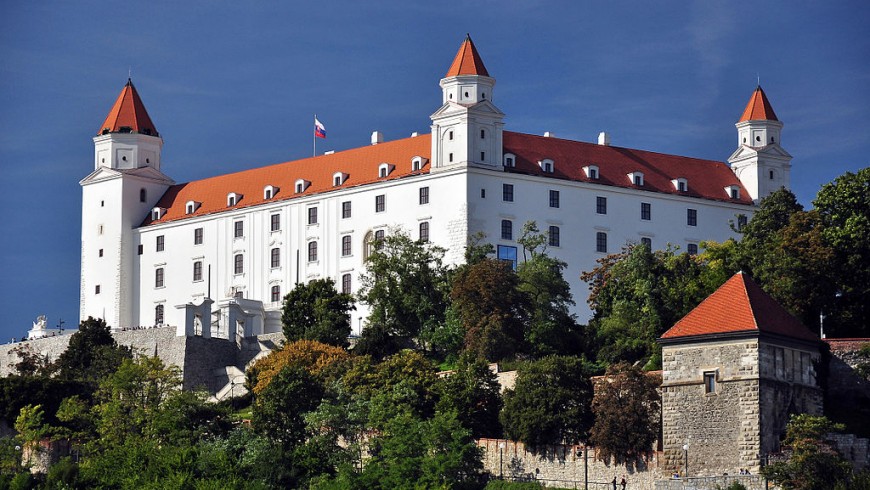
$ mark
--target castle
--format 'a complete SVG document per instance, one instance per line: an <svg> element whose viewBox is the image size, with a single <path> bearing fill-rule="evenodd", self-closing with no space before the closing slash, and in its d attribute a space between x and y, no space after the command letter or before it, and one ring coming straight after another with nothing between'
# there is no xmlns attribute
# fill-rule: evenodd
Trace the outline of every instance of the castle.
<svg viewBox="0 0 870 490"><path fill-rule="evenodd" d="M237 339L280 331L281 298L298 283L329 276L344 292L356 292L365 261L377 239L400 228L414 238L445 247L447 263L461 263L468 237L482 232L495 247L499 258L515 263L523 257L517 242L523 223L534 220L547 235L550 254L568 263L565 273L578 304L574 311L582 321L589 316L580 272L593 269L596 260L630 243L643 242L658 250L671 244L695 254L702 239L721 241L736 235L731 224L742 225L753 213L759 200L775 190L789 185L790 155L779 145L782 126L761 87L756 88L736 126L738 145L727 163L611 146L608 134L601 133L596 144L503 130L505 114L498 110L495 83L471 39L466 37L441 83L441 104L431 116L431 132L389 142L375 131L371 145L179 184L162 171L161 152L163 141L131 80L126 83L94 139L94 168L83 180L80 317L103 317L114 330L154 326L173 326L179 335ZM353 327L356 334L362 330L368 309L360 303Z"/></svg>

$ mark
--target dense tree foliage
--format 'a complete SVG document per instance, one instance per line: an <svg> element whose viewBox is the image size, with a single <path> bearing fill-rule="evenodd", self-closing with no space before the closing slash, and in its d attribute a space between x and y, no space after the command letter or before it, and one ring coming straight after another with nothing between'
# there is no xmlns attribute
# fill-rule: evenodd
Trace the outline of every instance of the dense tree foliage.
<svg viewBox="0 0 870 490"><path fill-rule="evenodd" d="M843 488L851 474L851 467L824 438L829 433L842 430L842 426L833 423L824 417L801 414L792 416L787 427L783 444L790 449L791 453L787 461L774 463L762 468L762 474L784 489L805 490L819 490L839 487Z"/></svg>
<svg viewBox="0 0 870 490"><path fill-rule="evenodd" d="M263 392L274 377L286 367L300 367L305 369L315 376L328 376L332 374L332 366L349 360L349 354L344 349L312 340L300 340L285 345L254 362L246 374L248 384L255 395Z"/></svg>
<svg viewBox="0 0 870 490"><path fill-rule="evenodd" d="M459 359L456 369L441 379L439 388L440 398L437 406L437 410L444 413L451 412L455 413L458 420L471 431L473 437L477 438L486 437L498 437L502 434L498 417L502 406L499 386L496 375L489 367L485 361L469 356L464 356Z"/></svg>
<svg viewBox="0 0 870 490"><path fill-rule="evenodd" d="M505 434L508 438L521 441L534 448L546 444L574 444L588 440L588 433L592 423L591 403L593 395L588 368L581 359L574 357L549 356L538 361L532 362L520 368L514 389L505 392L501 419Z"/></svg>
<svg viewBox="0 0 870 490"><path fill-rule="evenodd" d="M342 347L348 347L347 339L351 332L351 322L350 311L355 309L352 297L348 294L338 292L335 287L335 282L330 278L315 279L305 284L298 284L284 297L282 317L283 331L288 342L305 339Z"/></svg>
<svg viewBox="0 0 870 490"><path fill-rule="evenodd" d="M95 382L113 372L118 368L123 360L131 358L132 354L129 348L118 345L112 336L109 328L104 320L90 317L80 323L78 331L71 336L68 347L58 358L53 367L59 377L63 379L74 379Z"/></svg>
<svg viewBox="0 0 870 490"><path fill-rule="evenodd" d="M651 453L654 449L653 445L658 438L660 425L660 398L657 390L661 383L661 375L642 372L640 368L623 363L618 363L610 366L604 377L600 378L596 384L592 407L595 418L590 434L590 441L598 451L598 457L605 462L615 461L630 464L640 457Z"/></svg>

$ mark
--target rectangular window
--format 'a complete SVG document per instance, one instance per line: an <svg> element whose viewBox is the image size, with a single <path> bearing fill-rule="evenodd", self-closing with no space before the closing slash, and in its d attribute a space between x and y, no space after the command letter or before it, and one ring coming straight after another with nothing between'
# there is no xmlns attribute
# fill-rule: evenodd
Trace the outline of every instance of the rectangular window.
<svg viewBox="0 0 870 490"><path fill-rule="evenodd" d="M507 240L512 240L512 220L501 220L501 238Z"/></svg>
<svg viewBox="0 0 870 490"><path fill-rule="evenodd" d="M196 228L194 231L194 243L195 245L199 245L203 243L203 228Z"/></svg>
<svg viewBox="0 0 870 490"><path fill-rule="evenodd" d="M164 304L160 304L155 306L155 324L158 325L162 325L164 321Z"/></svg>
<svg viewBox="0 0 870 490"><path fill-rule="evenodd" d="M350 294L351 292L351 274L347 273L342 275L342 293L346 294Z"/></svg>
<svg viewBox="0 0 870 490"><path fill-rule="evenodd" d="M352 251L351 236L349 235L344 235L341 240L341 244L342 256L350 256Z"/></svg>
<svg viewBox="0 0 870 490"><path fill-rule="evenodd" d="M98 254L99 257L103 257L104 255L104 251L103 249L99 249Z"/></svg>
<svg viewBox="0 0 870 490"><path fill-rule="evenodd" d="M560 245L560 228L557 226L549 226L548 241L550 246L559 247Z"/></svg>
<svg viewBox="0 0 870 490"><path fill-rule="evenodd" d="M156 251L159 252L164 251L165 245L165 237L162 235L160 235L156 237Z"/></svg>
<svg viewBox="0 0 870 490"><path fill-rule="evenodd" d="M383 212L385 209L385 195L378 195L376 196L375 197L375 211L378 212Z"/></svg>
<svg viewBox="0 0 870 490"><path fill-rule="evenodd" d="M101 286L100 285L96 285L95 288L95 294L100 294L101 290Z"/></svg>
<svg viewBox="0 0 870 490"><path fill-rule="evenodd" d="M737 216L737 229L738 231L742 231L745 226L747 225L748 221L747 216L742 214Z"/></svg>
<svg viewBox="0 0 870 490"><path fill-rule="evenodd" d="M689 255L697 255L698 253L698 245L693 243L689 243L687 246L687 251Z"/></svg>
<svg viewBox="0 0 870 490"><path fill-rule="evenodd" d="M705 393L710 394L716 393L716 372L704 372L703 375L704 385L705 389Z"/></svg>
<svg viewBox="0 0 870 490"><path fill-rule="evenodd" d="M280 248L271 248L270 259L271 267L274 268L280 267L280 260L281 256L280 253Z"/></svg>
<svg viewBox="0 0 870 490"><path fill-rule="evenodd" d="M607 199L608 198L600 196L596 198L596 210L597 214L607 214Z"/></svg>
<svg viewBox="0 0 870 490"><path fill-rule="evenodd" d="M234 224L234 237L236 238L240 238L244 237L244 222L242 221L235 221Z"/></svg>
<svg viewBox="0 0 870 490"><path fill-rule="evenodd" d="M344 219L351 218L352 216L352 208L351 201L346 201L342 202L342 218Z"/></svg>
<svg viewBox="0 0 870 490"><path fill-rule="evenodd" d="M497 255L499 260L503 260L509 262L514 270L516 269L517 265L517 248L513 246L508 246L498 245L497 250Z"/></svg>
<svg viewBox="0 0 870 490"><path fill-rule="evenodd" d="M203 277L202 276L202 262L200 261L195 261L193 264L193 281L202 281Z"/></svg>
<svg viewBox="0 0 870 490"><path fill-rule="evenodd" d="M272 214L270 218L270 230L273 231L279 231L281 228L281 218L280 214Z"/></svg>
<svg viewBox="0 0 870 490"><path fill-rule="evenodd" d="M423 205L424 204L428 204L429 202L429 187L421 187L419 190L419 204Z"/></svg>
<svg viewBox="0 0 870 490"><path fill-rule="evenodd" d="M481 189L480 192L480 197L483 199L487 198L486 197L486 191L485 189Z"/></svg>
<svg viewBox="0 0 870 490"><path fill-rule="evenodd" d="M602 253L607 253L607 233L603 232L596 232L596 251Z"/></svg>
<svg viewBox="0 0 870 490"><path fill-rule="evenodd" d="M242 254L236 254L234 257L234 274L242 274L244 271L244 260Z"/></svg>
<svg viewBox="0 0 870 490"><path fill-rule="evenodd" d="M652 242L651 238L647 237L642 237L641 239L641 243L651 249L652 247Z"/></svg>
<svg viewBox="0 0 870 490"><path fill-rule="evenodd" d="M308 243L308 262L316 262L318 258L318 249L316 240Z"/></svg>
<svg viewBox="0 0 870 490"><path fill-rule="evenodd" d="M560 192L556 190L549 190L549 206L552 208L560 208Z"/></svg>
<svg viewBox="0 0 870 490"><path fill-rule="evenodd" d="M144 245L140 244L139 244L137 248L137 251L138 255L143 255L144 251Z"/></svg>
<svg viewBox="0 0 870 490"><path fill-rule="evenodd" d="M282 301L281 300L280 289L280 286L276 285L271 287L271 300L273 303Z"/></svg>
<svg viewBox="0 0 870 490"><path fill-rule="evenodd" d="M384 230L376 230L374 237L374 246L375 250L382 250L384 247L385 234Z"/></svg>
<svg viewBox="0 0 870 490"><path fill-rule="evenodd" d="M309 208L308 209L308 225L313 225L318 223L318 211L317 207L311 207Z"/></svg>
<svg viewBox="0 0 870 490"><path fill-rule="evenodd" d="M697 210L695 209L687 209L687 225L690 226L697 226Z"/></svg>
<svg viewBox="0 0 870 490"><path fill-rule="evenodd" d="M429 222L424 221L419 224L419 241L424 242L429 242Z"/></svg>
<svg viewBox="0 0 870 490"><path fill-rule="evenodd" d="M651 220L651 204L649 203L641 203L641 219L644 220Z"/></svg>
<svg viewBox="0 0 870 490"><path fill-rule="evenodd" d="M508 202L513 202L514 198L514 186L511 184L503 184L503 201Z"/></svg>
<svg viewBox="0 0 870 490"><path fill-rule="evenodd" d="M160 288L164 287L164 269L162 268L157 268L155 271L155 286L156 288Z"/></svg>

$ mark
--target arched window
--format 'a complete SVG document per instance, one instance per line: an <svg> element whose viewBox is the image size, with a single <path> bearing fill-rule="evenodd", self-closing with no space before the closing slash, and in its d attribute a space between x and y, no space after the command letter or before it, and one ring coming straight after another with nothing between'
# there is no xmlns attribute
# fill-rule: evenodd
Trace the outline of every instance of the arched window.
<svg viewBox="0 0 870 490"><path fill-rule="evenodd" d="M275 285L271 287L271 298L270 298L273 303L282 301L281 300L280 287L279 285Z"/></svg>
<svg viewBox="0 0 870 490"><path fill-rule="evenodd" d="M312 241L308 243L308 262L316 262L318 259L318 246L316 241Z"/></svg>
<svg viewBox="0 0 870 490"><path fill-rule="evenodd" d="M159 304L155 306L155 325L160 326L163 324L164 320L164 306L163 304Z"/></svg>

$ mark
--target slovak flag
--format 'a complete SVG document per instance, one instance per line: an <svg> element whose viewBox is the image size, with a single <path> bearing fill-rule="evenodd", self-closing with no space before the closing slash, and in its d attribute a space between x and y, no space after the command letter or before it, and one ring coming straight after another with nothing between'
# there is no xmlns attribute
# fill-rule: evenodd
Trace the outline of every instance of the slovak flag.
<svg viewBox="0 0 870 490"><path fill-rule="evenodd" d="M326 138L326 132L325 127L315 116L314 125L315 123L314 132L315 136L321 138Z"/></svg>

